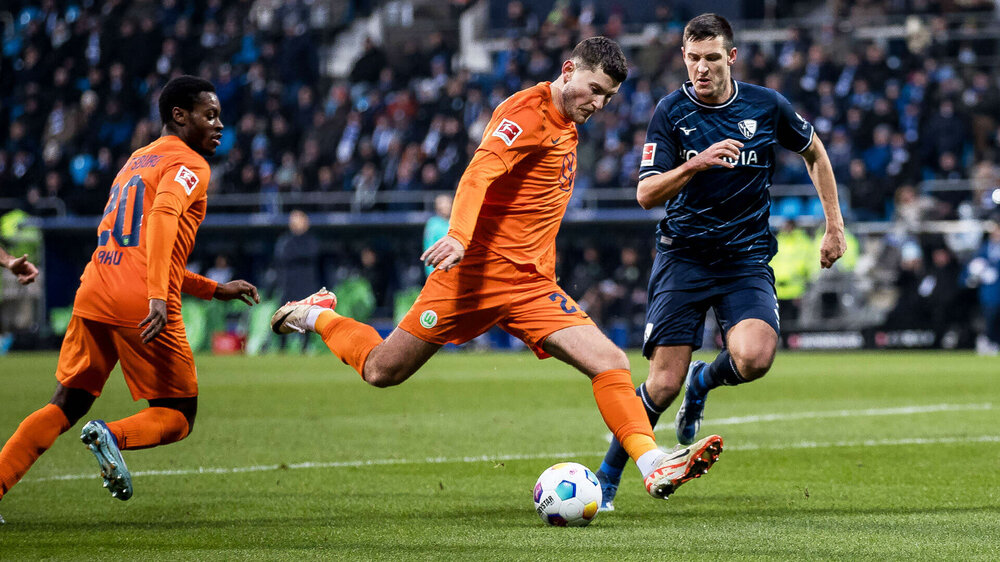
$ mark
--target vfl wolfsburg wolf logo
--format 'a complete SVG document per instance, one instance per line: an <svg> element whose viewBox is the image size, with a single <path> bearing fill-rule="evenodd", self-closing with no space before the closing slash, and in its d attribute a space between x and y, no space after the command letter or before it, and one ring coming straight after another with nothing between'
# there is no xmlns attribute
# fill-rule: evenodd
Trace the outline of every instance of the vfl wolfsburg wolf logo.
<svg viewBox="0 0 1000 562"><path fill-rule="evenodd" d="M753 137L757 129L757 124L756 120L752 119L746 119L739 122L738 127L741 133L748 139Z"/></svg>
<svg viewBox="0 0 1000 562"><path fill-rule="evenodd" d="M437 314L433 310L429 310L422 312L419 318L420 323L423 327L428 329L432 328L436 325L438 318Z"/></svg>

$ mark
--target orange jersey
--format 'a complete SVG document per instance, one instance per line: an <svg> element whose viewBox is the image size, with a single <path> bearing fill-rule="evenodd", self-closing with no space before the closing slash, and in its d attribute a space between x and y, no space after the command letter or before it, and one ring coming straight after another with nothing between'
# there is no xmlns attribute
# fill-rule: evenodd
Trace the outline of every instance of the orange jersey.
<svg viewBox="0 0 1000 562"><path fill-rule="evenodd" d="M74 314L89 319L120 326L135 327L148 315L150 297L167 300L168 322L180 321L180 290L209 299L215 288L215 283L186 271L185 267L195 241L196 232L206 213L210 169L206 160L176 136L164 136L133 153L115 178L109 200L97 230L98 245L84 271L74 304Z"/></svg>
<svg viewBox="0 0 1000 562"><path fill-rule="evenodd" d="M576 156L578 136L575 124L560 113L554 104L548 81L514 94L496 108L478 149L458 186L450 226L449 234L467 246L472 242L477 242L517 264L532 265L541 275L555 279L555 239L572 193L577 165Z"/></svg>

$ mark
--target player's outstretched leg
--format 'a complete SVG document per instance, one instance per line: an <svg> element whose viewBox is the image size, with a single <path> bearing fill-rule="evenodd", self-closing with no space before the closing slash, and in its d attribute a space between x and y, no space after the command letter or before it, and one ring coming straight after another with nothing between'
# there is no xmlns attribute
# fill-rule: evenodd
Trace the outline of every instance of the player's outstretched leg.
<svg viewBox="0 0 1000 562"><path fill-rule="evenodd" d="M374 328L350 318L342 316L335 312L337 298L333 293L323 288L302 300L288 302L274 313L271 320L272 330L279 334L314 332L320 335L329 349L345 363L351 366L364 378L364 366L371 351L383 341Z"/></svg>
<svg viewBox="0 0 1000 562"><path fill-rule="evenodd" d="M665 499L671 495L680 485L694 478L698 478L707 472L712 465L717 461L723 448L723 442L721 436L713 435L703 439L688 447L667 454L652 472L645 477L644 481L648 492L654 497Z"/></svg>
<svg viewBox="0 0 1000 562"><path fill-rule="evenodd" d="M91 420L84 425L81 434L81 440L95 456L98 462L104 482L104 487L108 488L113 497L124 501L132 497L133 491L130 473L119 450L117 439L109 429L103 420Z"/></svg>
<svg viewBox="0 0 1000 562"><path fill-rule="evenodd" d="M707 397L708 390L700 379L710 366L702 361L692 361L689 367L686 379L686 388L683 401L676 416L676 436L679 443L686 445L693 443L701 424L703 417L705 401Z"/></svg>
<svg viewBox="0 0 1000 562"><path fill-rule="evenodd" d="M337 313L334 309L337 303L336 295L322 289L302 300L289 302L274 313L271 322L273 331L280 334L311 332L318 333L332 353L355 370L370 385L381 388L400 384L417 371L443 345L426 341L398 327L384 340L373 327Z"/></svg>

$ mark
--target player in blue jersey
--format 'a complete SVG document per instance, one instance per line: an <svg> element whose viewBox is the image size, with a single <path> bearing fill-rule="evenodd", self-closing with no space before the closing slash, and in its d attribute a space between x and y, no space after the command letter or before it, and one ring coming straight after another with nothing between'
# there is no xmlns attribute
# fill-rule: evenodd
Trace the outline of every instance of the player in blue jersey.
<svg viewBox="0 0 1000 562"><path fill-rule="evenodd" d="M682 52L690 81L659 101L648 127L641 160L637 199L645 210L665 204L666 215L658 224L655 260L648 287L647 317L643 353L650 361L648 380L637 389L653 426L687 381L684 399L676 419L677 440L684 446L693 442L700 425L708 391L720 385L736 385L762 378L771 366L778 343L779 320L773 272L768 264L777 249L769 228L770 186L775 164L775 145L801 154L821 200L827 226L820 248L820 265L828 269L845 251L844 229L833 171L824 147L810 123L797 114L784 96L770 89L736 81L730 76L737 54L729 21L715 14L703 14L690 20L684 29ZM699 349L708 308L714 308L727 345L711 364L691 360L693 350ZM616 441L611 446L598 473L604 493L602 509L610 509L627 456Z"/></svg>

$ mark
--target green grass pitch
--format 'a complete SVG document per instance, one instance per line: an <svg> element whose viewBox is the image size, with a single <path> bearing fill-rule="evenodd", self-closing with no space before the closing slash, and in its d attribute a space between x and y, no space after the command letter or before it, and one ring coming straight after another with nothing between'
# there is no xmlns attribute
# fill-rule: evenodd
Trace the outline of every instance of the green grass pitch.
<svg viewBox="0 0 1000 562"><path fill-rule="evenodd" d="M134 477L135 497L123 503L102 490L93 458L78 440L81 423L62 436L0 504L0 559L315 559L650 560L654 559L761 560L769 559L1000 560L1000 362L961 353L780 353L771 374L759 382L712 392L701 434L722 434L727 449L707 476L684 485L666 502L647 497L634 464L626 470L615 513L601 513L587 529L544 527L532 509L531 490L538 473L556 461L573 460L597 469L608 436L585 377L554 360L540 361L525 353L485 354L444 352L404 385L390 389L372 389L332 356L197 357L202 395L194 433L180 444L124 454ZM54 387L55 354L15 354L0 358L0 439L6 439L24 416L45 403ZM117 371L91 412L93 418L115 419L137 411ZM672 446L674 404L657 430L661 445ZM631 354L637 382L646 372L646 361Z"/></svg>

